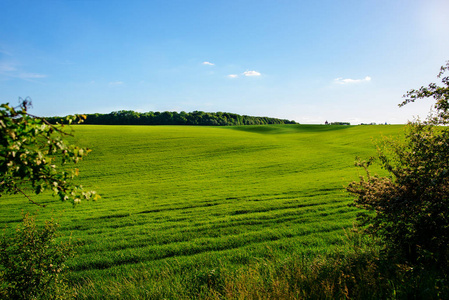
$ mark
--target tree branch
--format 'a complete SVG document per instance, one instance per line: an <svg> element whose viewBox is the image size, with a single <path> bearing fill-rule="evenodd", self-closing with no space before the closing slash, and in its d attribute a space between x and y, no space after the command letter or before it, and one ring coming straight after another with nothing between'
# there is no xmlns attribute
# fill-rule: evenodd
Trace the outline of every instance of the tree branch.
<svg viewBox="0 0 449 300"><path fill-rule="evenodd" d="M38 203L34 201L24 192L20 189L16 188L16 192L17 191L21 193L33 204L37 205L41 207L46 207L46 205L43 205Z"/></svg>

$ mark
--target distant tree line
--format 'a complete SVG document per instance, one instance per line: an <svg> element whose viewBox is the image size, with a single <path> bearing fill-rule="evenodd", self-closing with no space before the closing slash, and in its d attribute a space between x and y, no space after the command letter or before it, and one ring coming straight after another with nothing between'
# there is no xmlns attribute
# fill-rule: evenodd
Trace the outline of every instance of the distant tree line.
<svg viewBox="0 0 449 300"><path fill-rule="evenodd" d="M179 113L174 111L156 112L149 112L141 113L129 110L122 110L104 114L87 114L83 124L119 125L200 125L219 126L242 125L256 125L279 124L296 124L296 122L289 120L265 117L259 117L220 112L213 113L209 112L197 111L187 113L183 111ZM61 117L49 117L45 119L54 124L58 122L61 123Z"/></svg>
<svg viewBox="0 0 449 300"><path fill-rule="evenodd" d="M350 125L350 123L348 122L332 122L328 124L332 125Z"/></svg>

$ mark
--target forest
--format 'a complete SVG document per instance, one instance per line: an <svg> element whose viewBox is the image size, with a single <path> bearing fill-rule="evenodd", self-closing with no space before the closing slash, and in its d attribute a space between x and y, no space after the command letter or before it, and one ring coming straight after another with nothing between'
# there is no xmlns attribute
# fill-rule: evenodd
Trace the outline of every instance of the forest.
<svg viewBox="0 0 449 300"><path fill-rule="evenodd" d="M199 111L187 112L182 111L179 113L175 111L153 112L151 111L142 113L129 110L121 110L105 114L96 113L94 114L85 114L86 118L83 124L110 125L198 125L221 126L246 125L259 125L282 124L298 124L294 121L267 117L259 117L235 114L236 113L216 112L217 113ZM54 124L61 121L61 117L50 117L45 119Z"/></svg>

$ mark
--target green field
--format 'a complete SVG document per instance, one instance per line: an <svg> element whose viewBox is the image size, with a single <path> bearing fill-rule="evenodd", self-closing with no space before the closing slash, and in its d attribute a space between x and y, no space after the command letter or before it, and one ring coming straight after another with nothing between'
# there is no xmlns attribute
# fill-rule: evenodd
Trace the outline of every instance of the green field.
<svg viewBox="0 0 449 300"><path fill-rule="evenodd" d="M96 202L85 202L74 208L68 203L62 203L48 195L34 196L35 200L49 205L44 209L39 209L20 196L5 196L1 202L0 223L13 227L21 218L21 210L37 212L43 221L53 215L59 218L64 235L70 235L79 245L77 258L70 262L72 283L78 286L80 295L115 295L123 293L123 289L139 289L140 295L172 295L182 286L214 270L235 270L255 261L267 259L281 260L298 253L305 255L330 251L336 245L342 244L343 229L351 227L355 219L356 211L347 205L352 199L344 190L349 182L357 179L361 171L354 167L355 156L366 158L375 153L373 142L382 136L402 133L404 126L351 126L283 125L231 127L155 126L118 126L76 125L74 142L92 149L91 154L79 164L80 176L77 181L101 194L102 198Z"/></svg>

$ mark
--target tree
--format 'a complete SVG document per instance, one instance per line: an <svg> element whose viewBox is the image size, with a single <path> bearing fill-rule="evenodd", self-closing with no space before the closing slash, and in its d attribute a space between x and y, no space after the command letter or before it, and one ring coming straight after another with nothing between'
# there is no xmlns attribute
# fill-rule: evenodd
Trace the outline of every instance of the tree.
<svg viewBox="0 0 449 300"><path fill-rule="evenodd" d="M36 225L36 217L25 214L23 217L23 223L18 225L13 234L7 234L5 229L0 237L0 299L72 299L74 295L71 291L68 285L67 276L68 267L66 261L75 256L74 245L71 240L66 241L56 240L60 235L58 231L60 225L53 219L45 222L44 226L40 228Z"/></svg>
<svg viewBox="0 0 449 300"><path fill-rule="evenodd" d="M357 161L357 165L365 168L367 176L361 178L359 182L353 182L348 185L348 191L357 197L354 202L355 206L366 211L358 216L360 223L369 234L379 238L389 256L395 257L399 262L413 265L430 266L446 273L449 268L449 199L449 128L445 126L449 123L449 77L442 77L445 72L449 70L449 61L442 68L437 78L442 78L442 86L432 83L417 90L410 90L404 96L405 100L399 105L402 106L420 99L432 97L435 99L435 112L424 122L417 121L408 123L404 140L386 138L378 147L378 156L367 161ZM370 174L369 167L375 160L390 174L385 177Z"/></svg>
<svg viewBox="0 0 449 300"><path fill-rule="evenodd" d="M407 92L404 96L405 100L399 105L401 107L409 103L414 102L418 99L422 99L432 97L435 99L434 107L437 113L432 115L427 120L426 124L439 125L445 125L449 124L449 76L443 77L444 73L449 70L449 61L447 61L446 64L441 67L439 73L437 77L442 79L443 86L439 86L435 83L431 83L426 87L422 86L420 89L416 90L413 89Z"/></svg>
<svg viewBox="0 0 449 300"><path fill-rule="evenodd" d="M31 199L28 192L31 188L32 193L39 194L46 190L52 190L54 195L65 201L72 201L75 205L83 199L91 199L95 200L99 198L95 191L84 191L81 185L74 185L73 180L78 174L78 168L68 168L69 163L78 163L91 150L67 143L62 139L72 135L63 124L52 125L43 118L36 117L27 112L31 104L29 99L20 99L20 106L12 107L8 103L0 105L0 196L4 194L22 194L32 203L40 205ZM75 116L68 116L65 121L70 124L82 119Z"/></svg>

